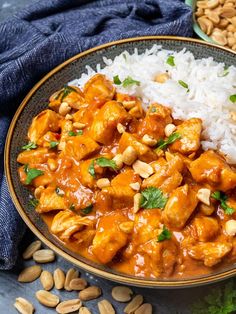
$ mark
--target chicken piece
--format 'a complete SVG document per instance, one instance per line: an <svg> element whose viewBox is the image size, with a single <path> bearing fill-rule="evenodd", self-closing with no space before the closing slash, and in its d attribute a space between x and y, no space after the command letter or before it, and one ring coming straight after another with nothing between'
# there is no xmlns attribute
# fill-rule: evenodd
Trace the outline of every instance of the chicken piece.
<svg viewBox="0 0 236 314"><path fill-rule="evenodd" d="M169 153L168 154L169 161L167 163L164 159L162 159L158 162L154 163L153 166L156 172L151 176L148 178L143 180L142 184L142 188L152 187L152 186L160 188L164 193L170 193L180 185L182 181L182 176L180 172L182 171L184 166L182 160L179 156L175 156Z"/></svg>
<svg viewBox="0 0 236 314"><path fill-rule="evenodd" d="M27 150L24 151L19 154L16 161L22 164L28 164L32 163L39 164L45 163L48 159L49 158L55 158L56 156L56 154L47 148L38 147L37 149L27 151Z"/></svg>
<svg viewBox="0 0 236 314"><path fill-rule="evenodd" d="M122 232L119 227L120 223L127 221L127 218L119 212L112 212L112 213L102 216L99 220L95 236L93 240L92 249L93 254L96 256L101 263L106 264L112 260L120 249L126 245L128 237L126 233Z"/></svg>
<svg viewBox="0 0 236 314"><path fill-rule="evenodd" d="M54 142L58 143L60 138L60 134L49 131L45 133L43 137L41 137L38 141L38 145L48 148L51 148L51 144L49 143Z"/></svg>
<svg viewBox="0 0 236 314"><path fill-rule="evenodd" d="M193 222L193 225L196 231L197 236L198 240L202 242L206 242L211 240L215 237L216 237L219 231L219 227L218 223L216 219L211 217L196 217Z"/></svg>
<svg viewBox="0 0 236 314"><path fill-rule="evenodd" d="M61 239L64 241L68 240L73 234L77 233L77 238L79 237L79 233L78 232L82 230L84 227L88 227L88 226L92 227L94 224L94 218L90 216L91 217L83 217L76 214L68 210L64 211L61 211L54 216L51 227L51 232L56 235Z"/></svg>
<svg viewBox="0 0 236 314"><path fill-rule="evenodd" d="M119 209L130 206L133 206L133 198L135 194L135 191L128 185L132 183L132 182L136 182L139 181L138 177L134 172L133 170L125 170L127 171L118 174L111 182L111 186L102 189L102 193L105 194L109 195L111 207L114 209Z"/></svg>
<svg viewBox="0 0 236 314"><path fill-rule="evenodd" d="M223 157L211 150L209 150L200 155L200 157L192 162L191 163L189 169L193 178L196 182L203 183L208 183L213 189L217 189L225 192L226 191L232 189L236 187L236 171L231 168L226 162Z"/></svg>
<svg viewBox="0 0 236 314"><path fill-rule="evenodd" d="M43 173L38 176L31 181L30 185L34 187L45 186L49 184L53 181L53 177L51 171L49 171L48 166L45 164L40 165L38 164L31 164L31 162L28 166L30 169L35 168L33 169L41 170ZM26 184L26 180L27 176L24 165L23 167L22 165L21 167L19 167L18 171L21 183L24 184Z"/></svg>
<svg viewBox="0 0 236 314"><path fill-rule="evenodd" d="M198 203L197 194L193 189L192 187L187 184L183 186L179 187L175 190L173 192L168 200L166 205L162 213L163 218L165 223L175 228L176 228L180 229L184 227L187 221L195 209Z"/></svg>
<svg viewBox="0 0 236 314"><path fill-rule="evenodd" d="M192 118L190 119L185 121L179 125L177 126L176 133L180 134L181 138L169 146L170 150L175 152L179 152L183 154L189 155L192 153L197 151L200 147L200 140L202 127L202 123L201 119L196 118Z"/></svg>
<svg viewBox="0 0 236 314"><path fill-rule="evenodd" d="M67 140L64 151L64 154L73 158L79 161L84 158L88 157L91 154L99 150L100 146L93 139L88 136L84 135L80 135L82 136L72 136Z"/></svg>
<svg viewBox="0 0 236 314"><path fill-rule="evenodd" d="M60 125L61 127L61 135L58 147L59 150L64 150L66 143L66 142L69 137L69 132L73 130L73 126L72 121L68 120L62 120Z"/></svg>
<svg viewBox="0 0 236 314"><path fill-rule="evenodd" d="M105 103L98 113L96 117L96 119L94 119L90 129L90 136L96 141L103 144L107 145L111 143L115 134L117 126L118 123L125 124L130 120L130 117L127 112L121 104L115 101L110 101L106 103Z"/></svg>
<svg viewBox="0 0 236 314"><path fill-rule="evenodd" d="M141 261L145 260L145 263L152 271L157 277L161 275L165 277L165 276L169 277L173 273L175 264L176 264L178 253L178 248L174 241L170 240L161 242L157 242L156 238L148 242L143 244L138 247L137 251L142 257ZM138 265L135 266L138 267ZM138 261L139 263L139 258Z"/></svg>
<svg viewBox="0 0 236 314"><path fill-rule="evenodd" d="M151 136L157 140L159 140L165 137L165 133L164 130L166 125L172 123L171 113L170 109L159 104L152 104L147 113L145 117L139 124L138 130L138 134L141 138L142 137L146 134L150 135Z"/></svg>
<svg viewBox="0 0 236 314"><path fill-rule="evenodd" d="M203 261L205 266L210 267L211 267L219 263L223 257L227 255L231 250L232 249L232 245L231 243L223 242L208 242L204 243L200 243L193 246L189 247L188 252L189 256L190 256L194 259Z"/></svg>
<svg viewBox="0 0 236 314"><path fill-rule="evenodd" d="M96 181L94 177L92 176L91 175L88 170L89 170L89 166L91 165L92 160L90 159L85 161L80 162L79 168L79 172L78 177L81 183L85 186L90 188L94 188L96 184Z"/></svg>
<svg viewBox="0 0 236 314"><path fill-rule="evenodd" d="M51 110L47 109L38 114L32 121L31 125L28 131L28 137L30 141L34 143L38 143L38 141L47 131L57 132L59 129L60 116L58 114Z"/></svg>
<svg viewBox="0 0 236 314"><path fill-rule="evenodd" d="M50 97L49 101L49 107L56 111L58 111L59 107L62 102L66 102L70 107L78 110L81 106L85 104L85 100L83 92L81 91L79 87L75 86L71 86L67 85L62 89L56 92Z"/></svg>
<svg viewBox="0 0 236 314"><path fill-rule="evenodd" d="M87 82L84 87L84 93L86 102L90 104L96 104L101 107L104 104L108 101L113 99L115 92L115 88L111 82L105 77L106 76L101 74L97 74L92 77Z"/></svg>
<svg viewBox="0 0 236 314"><path fill-rule="evenodd" d="M139 119L139 118L143 117L144 112L141 101L136 96L132 96L127 94L116 93L116 99L119 103L120 101L132 117Z"/></svg>
<svg viewBox="0 0 236 314"><path fill-rule="evenodd" d="M155 160L157 156L156 155L149 146L146 145L141 142L135 135L125 132L124 132L121 137L119 141L119 149L122 153L128 146L132 146L136 151L138 155L138 158L143 161L148 162Z"/></svg>
<svg viewBox="0 0 236 314"><path fill-rule="evenodd" d="M55 210L63 210L67 209L67 205L65 199L65 197L61 196L60 196L56 193L55 188L51 187L47 187L47 188L43 190L40 196L39 203L37 207L36 206L36 211L39 213L43 213Z"/></svg>

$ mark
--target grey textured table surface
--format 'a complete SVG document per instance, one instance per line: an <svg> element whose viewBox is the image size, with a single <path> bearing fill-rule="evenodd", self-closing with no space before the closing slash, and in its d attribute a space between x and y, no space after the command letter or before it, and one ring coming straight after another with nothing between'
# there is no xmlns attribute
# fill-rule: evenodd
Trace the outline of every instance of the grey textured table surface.
<svg viewBox="0 0 236 314"><path fill-rule="evenodd" d="M163 290L145 289L133 287L134 294L143 294L145 302L150 302L153 306L154 314L191 314L191 306L197 299L202 297L215 287L224 284L222 283L203 287L187 289L171 290ZM34 263L31 261L24 263L19 257L19 259L15 268L9 271L0 271L0 314L12 314L17 313L13 306L15 298L20 296L28 299L35 305L36 313L40 314L55 313L55 310L46 308L39 304L34 295L36 291L42 288L39 280L26 284L19 283L17 279L19 272L26 264L28 266ZM125 305L113 301L110 294L112 287L116 285L116 284L100 278L95 277L80 270L81 276L87 279L90 284L97 285L101 287L103 291L103 295L97 300L86 302L86 306L94 313L98 313L97 301L103 298L110 300L116 310L116 313L121 314ZM0 0L0 21L3 21L26 5L33 2L32 0ZM74 266L58 256L56 262L43 265L43 269L47 269L52 271L58 267L67 270ZM62 300L73 298L76 298L77 294L76 292L57 291L55 288L53 291L60 296ZM22 247L26 246L27 242L31 242L35 237L28 231L22 243Z"/></svg>

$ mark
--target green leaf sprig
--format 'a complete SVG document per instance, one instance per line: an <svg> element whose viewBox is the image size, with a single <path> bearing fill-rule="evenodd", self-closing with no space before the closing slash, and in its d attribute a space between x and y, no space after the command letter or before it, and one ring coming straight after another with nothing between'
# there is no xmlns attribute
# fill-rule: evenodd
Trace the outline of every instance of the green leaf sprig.
<svg viewBox="0 0 236 314"><path fill-rule="evenodd" d="M189 92L189 88L188 84L181 80L178 80L178 82L183 88L187 89L187 92Z"/></svg>
<svg viewBox="0 0 236 314"><path fill-rule="evenodd" d="M60 143L57 141L51 141L49 145L50 145L50 148L54 148Z"/></svg>
<svg viewBox="0 0 236 314"><path fill-rule="evenodd" d="M172 234L171 231L168 230L164 224L162 232L158 235L157 242L162 242L162 241L171 239Z"/></svg>
<svg viewBox="0 0 236 314"><path fill-rule="evenodd" d="M173 67L175 66L175 57L172 55L170 55L167 59L166 63L169 65Z"/></svg>
<svg viewBox="0 0 236 314"><path fill-rule="evenodd" d="M72 92L76 92L77 94L77 90L74 88L68 85L65 85L63 89L64 90L61 90L58 94L55 99L57 100L58 99L61 97L61 101L63 101L65 97L66 97Z"/></svg>
<svg viewBox="0 0 236 314"><path fill-rule="evenodd" d="M140 86L140 81L134 80L132 77L128 76L126 77L123 82L120 79L118 75L117 75L113 77L113 81L115 85L122 85L124 88L134 85Z"/></svg>
<svg viewBox="0 0 236 314"><path fill-rule="evenodd" d="M81 210L81 215L83 216L87 215L92 212L93 208L93 204L91 204L86 207L82 209Z"/></svg>
<svg viewBox="0 0 236 314"><path fill-rule="evenodd" d="M230 215L232 215L235 211L235 209L228 206L226 202L228 198L228 196L224 193L220 191L215 191L215 192L211 194L211 197L219 201L220 203L221 208L224 210L225 214Z"/></svg>
<svg viewBox="0 0 236 314"><path fill-rule="evenodd" d="M203 298L199 299L198 301L193 304L191 313L194 314L232 314L236 312L236 292L235 285L233 280L232 280L230 281L229 281L224 285L220 287L213 288L209 294Z"/></svg>
<svg viewBox="0 0 236 314"><path fill-rule="evenodd" d="M28 164L25 164L24 169L25 172L27 176L26 177L25 185L26 183L27 185L31 184L32 180L39 176L43 175L44 173L44 172L35 168L29 168Z"/></svg>
<svg viewBox="0 0 236 314"><path fill-rule="evenodd" d="M156 148L159 150L162 149L160 150L166 149L167 146L173 143L177 140L181 138L181 135L179 133L175 132L173 133L165 140L161 139L158 143Z"/></svg>
<svg viewBox="0 0 236 314"><path fill-rule="evenodd" d="M83 134L83 130L77 130L76 132L72 131L69 131L68 134L70 136L79 136Z"/></svg>
<svg viewBox="0 0 236 314"><path fill-rule="evenodd" d="M23 146L22 145L22 150L27 150L27 151L32 149L36 149L37 148L37 144L36 144L33 142L29 141L28 144L27 144Z"/></svg>
<svg viewBox="0 0 236 314"><path fill-rule="evenodd" d="M141 192L141 198L140 207L146 209L150 209L157 208L164 209L168 199L164 195L162 191L158 188L154 187L149 187L147 188Z"/></svg>
<svg viewBox="0 0 236 314"><path fill-rule="evenodd" d="M39 202L39 200L34 198L33 198L29 200L29 204L33 207L36 208L38 206Z"/></svg>
<svg viewBox="0 0 236 314"><path fill-rule="evenodd" d="M232 103L236 103L236 94L234 94L230 96L229 99Z"/></svg>
<svg viewBox="0 0 236 314"><path fill-rule="evenodd" d="M100 157L93 160L88 168L88 172L89 172L91 176L95 178L96 177L95 170L94 165L95 167L95 162L98 166L103 167L108 167L114 169L112 170L116 170L117 168L117 166L114 160L109 159L104 157Z"/></svg>

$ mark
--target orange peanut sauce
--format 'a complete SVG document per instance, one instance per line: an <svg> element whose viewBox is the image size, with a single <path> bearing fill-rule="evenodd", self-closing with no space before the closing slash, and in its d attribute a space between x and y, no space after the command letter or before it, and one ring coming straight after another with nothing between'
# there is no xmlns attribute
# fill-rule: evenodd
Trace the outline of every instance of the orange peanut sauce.
<svg viewBox="0 0 236 314"><path fill-rule="evenodd" d="M20 152L17 161L23 165L19 167L19 177L22 183L31 188L38 202L35 209L46 223L51 233L60 239L71 250L95 262L108 265L112 269L135 276L154 278L185 278L207 274L235 261L235 235L227 233L226 222L236 218L236 192L236 173L234 167L229 166L221 153L209 150L205 152L201 149L202 120L195 118L184 121L174 120L168 107L155 103L150 105L146 113L142 107L142 100L136 97L118 93L114 85L104 75L96 74L85 85L83 91L75 86L68 86L52 95L49 100L49 107L34 118L28 132L28 140L37 147ZM220 202L212 196L215 192L220 193L231 213L227 213ZM166 125L175 125L175 138L171 141L166 132ZM136 193L140 193L139 203L135 205Z"/></svg>

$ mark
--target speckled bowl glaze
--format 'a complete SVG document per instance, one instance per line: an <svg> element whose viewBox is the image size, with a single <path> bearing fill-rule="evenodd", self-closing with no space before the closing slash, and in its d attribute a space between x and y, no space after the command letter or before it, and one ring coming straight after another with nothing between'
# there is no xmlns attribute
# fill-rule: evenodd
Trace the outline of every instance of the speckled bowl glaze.
<svg viewBox="0 0 236 314"><path fill-rule="evenodd" d="M55 91L59 89L67 82L79 77L85 70L85 65L89 65L94 68L99 63L104 66L103 57L112 58L126 50L132 53L136 47L140 53L150 48L155 44L161 45L165 49L179 51L185 48L193 53L197 58L212 57L217 61L236 66L236 54L230 50L189 38L163 37L153 37L147 37L127 39L109 43L86 51L75 56L57 67L45 76L28 94L18 109L13 119L8 133L5 150L5 169L10 192L14 203L18 211L28 226L36 235L40 239L49 247L57 253L74 264L92 273L105 278L122 283L139 286L162 288L180 288L215 282L232 276L236 274L236 269L233 265L230 267L206 276L190 278L185 278L181 280L169 279L165 280L161 279L140 278L121 273L116 272L109 268L92 262L69 250L57 239L50 233L46 225L34 209L29 207L28 203L29 197L29 192L20 182L17 173L18 164L16 160L21 147L26 141L27 130L31 122L32 118L47 107L46 103L50 95Z"/></svg>

